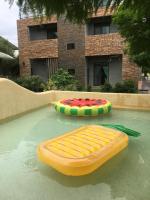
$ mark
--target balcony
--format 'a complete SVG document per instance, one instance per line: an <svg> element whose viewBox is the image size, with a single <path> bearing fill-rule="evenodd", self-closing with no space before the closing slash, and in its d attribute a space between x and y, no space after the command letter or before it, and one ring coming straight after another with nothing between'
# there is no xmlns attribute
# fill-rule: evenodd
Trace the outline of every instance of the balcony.
<svg viewBox="0 0 150 200"><path fill-rule="evenodd" d="M42 40L30 41L25 47L25 52L28 52L28 56L31 58L37 58L54 57L54 58L58 57L58 40L56 39L50 39L46 40Z"/></svg>
<svg viewBox="0 0 150 200"><path fill-rule="evenodd" d="M87 35L85 38L85 56L96 56L109 55L122 54L123 52L123 37L122 39L119 33L110 33L110 34L92 35Z"/></svg>
<svg viewBox="0 0 150 200"><path fill-rule="evenodd" d="M54 58L52 57L57 58L58 56L58 48L57 29L57 23L54 18L51 19L46 21L44 18L42 22L38 19L34 19L29 18L27 19L18 20L17 22L18 30L18 40L20 52L21 57L34 58L48 58L46 57Z"/></svg>
<svg viewBox="0 0 150 200"><path fill-rule="evenodd" d="M96 56L116 54L122 54L122 42L123 40L119 34L117 25L113 23L112 18L111 16L101 16L103 17L99 17L91 18L90 21L86 24L86 28L85 47L85 55L88 56Z"/></svg>

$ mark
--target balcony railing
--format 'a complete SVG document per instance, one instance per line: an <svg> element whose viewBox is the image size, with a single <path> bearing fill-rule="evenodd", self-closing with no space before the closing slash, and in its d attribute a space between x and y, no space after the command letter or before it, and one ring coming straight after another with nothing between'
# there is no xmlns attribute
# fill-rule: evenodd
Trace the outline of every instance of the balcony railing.
<svg viewBox="0 0 150 200"><path fill-rule="evenodd" d="M88 56L104 55L117 54L122 54L123 50L123 40L120 35L119 33L110 33L112 34L95 35L89 35L85 37L85 55Z"/></svg>

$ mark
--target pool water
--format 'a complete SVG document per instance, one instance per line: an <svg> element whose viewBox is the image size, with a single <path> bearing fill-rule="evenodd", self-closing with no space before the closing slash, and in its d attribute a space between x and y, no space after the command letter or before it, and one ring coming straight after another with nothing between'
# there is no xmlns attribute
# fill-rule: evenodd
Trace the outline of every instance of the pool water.
<svg viewBox="0 0 150 200"><path fill-rule="evenodd" d="M150 112L122 110L113 110L110 114L96 118L85 118L67 117L62 114L55 112L53 108L46 107L5 123L0 124L0 200L149 200L150 198ZM92 124L99 124L102 123L107 123L122 124L128 127L136 130L142 133L142 136L138 138L134 138L130 137L129 145L128 148L123 151L100 168L91 174L79 177L70 177L62 175L50 167L38 161L36 154L36 149L38 144L45 140L52 138L79 127L83 125Z"/></svg>

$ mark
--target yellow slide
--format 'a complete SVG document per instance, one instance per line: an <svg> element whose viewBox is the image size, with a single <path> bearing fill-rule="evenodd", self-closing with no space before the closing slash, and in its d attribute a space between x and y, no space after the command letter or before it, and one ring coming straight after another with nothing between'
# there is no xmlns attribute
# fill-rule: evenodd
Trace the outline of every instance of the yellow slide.
<svg viewBox="0 0 150 200"><path fill-rule="evenodd" d="M117 130L112 129L101 126L89 125L90 126L85 126L72 131L61 136L44 142L39 145L38 150L38 156L40 160L54 168L58 171L66 175L73 176L78 176L88 174L95 170L108 160L110 159L122 150L128 145L128 136Z"/></svg>

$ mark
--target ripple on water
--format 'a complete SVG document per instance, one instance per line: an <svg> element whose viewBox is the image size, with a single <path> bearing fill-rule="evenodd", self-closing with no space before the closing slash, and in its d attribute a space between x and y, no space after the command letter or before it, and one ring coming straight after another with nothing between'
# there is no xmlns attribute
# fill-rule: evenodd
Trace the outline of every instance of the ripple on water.
<svg viewBox="0 0 150 200"><path fill-rule="evenodd" d="M67 117L61 114L57 113L52 109L44 108L25 115L19 118L0 125L0 178L1 182L0 193L0 200L42 200L77 200L148 200L150 195L150 172L149 168L150 164L150 154L149 147L150 135L149 133L150 125L149 121L150 117L150 112L145 112L121 110L113 110L111 114L101 116L97 118L83 118ZM59 173L50 167L38 161L36 154L37 145L43 141L57 136L63 133L88 124L100 124L103 123L109 123L122 124L141 132L142 132L142 136L138 138L130 138L129 147L93 173L82 177L68 177Z"/></svg>

